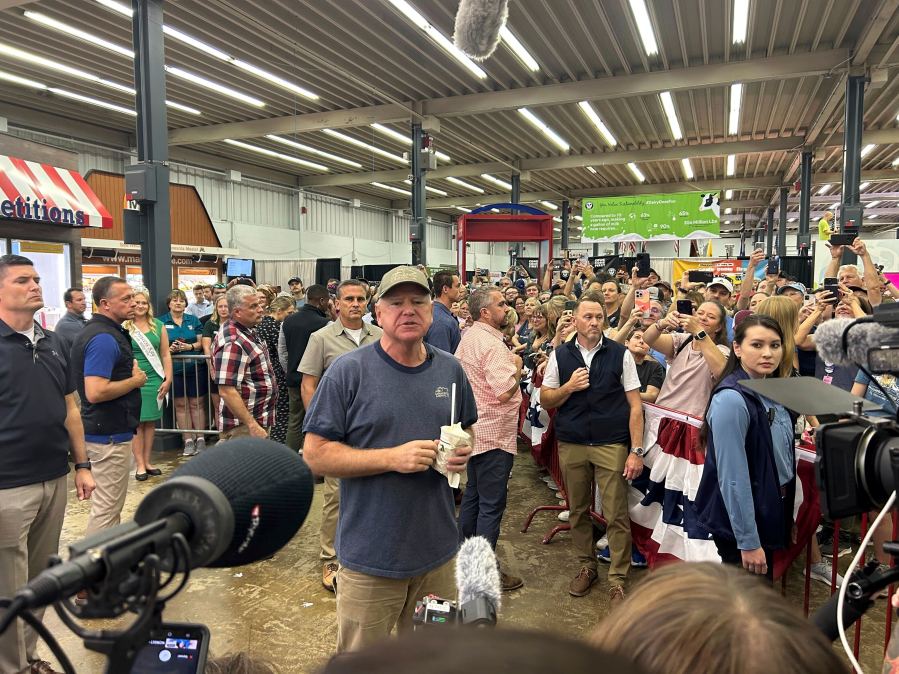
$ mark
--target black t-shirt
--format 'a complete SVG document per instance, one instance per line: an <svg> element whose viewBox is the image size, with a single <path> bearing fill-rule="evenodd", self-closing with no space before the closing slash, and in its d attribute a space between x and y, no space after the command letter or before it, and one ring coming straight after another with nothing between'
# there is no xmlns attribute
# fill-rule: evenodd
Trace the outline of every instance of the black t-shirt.
<svg viewBox="0 0 899 674"><path fill-rule="evenodd" d="M620 307L613 313L608 315L608 323L610 327L617 328L620 318L621 311Z"/></svg>
<svg viewBox="0 0 899 674"><path fill-rule="evenodd" d="M665 370L653 356L647 356L642 363L636 364L637 372L641 387L640 392L645 394L648 386L653 386L661 390L665 377Z"/></svg>
<svg viewBox="0 0 899 674"><path fill-rule="evenodd" d="M25 335L16 332L0 320L0 449L0 489L8 489L56 479L65 475L69 471L68 461L69 439L65 424L67 412L65 396L75 391L75 385L61 343L53 332L46 330L34 346ZM40 328L36 327L35 336L41 335Z"/></svg>

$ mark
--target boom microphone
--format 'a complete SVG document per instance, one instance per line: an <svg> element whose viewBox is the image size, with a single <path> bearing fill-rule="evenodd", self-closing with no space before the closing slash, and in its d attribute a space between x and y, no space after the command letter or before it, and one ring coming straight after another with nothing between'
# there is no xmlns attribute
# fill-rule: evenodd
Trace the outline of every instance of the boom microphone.
<svg viewBox="0 0 899 674"><path fill-rule="evenodd" d="M899 339L899 330L887 327L870 319L857 322L853 319L832 319L823 323L814 334L817 350L822 359L837 365L863 365L867 367L869 351L886 343L892 343Z"/></svg>
<svg viewBox="0 0 899 674"><path fill-rule="evenodd" d="M501 582L495 554L488 540L480 535L465 540L457 553L455 573L458 596L457 604L461 613L461 624L490 625L496 624L496 614L501 605Z"/></svg>
<svg viewBox="0 0 899 674"><path fill-rule="evenodd" d="M455 20L453 40L456 47L474 60L482 61L492 55L500 41L500 32L507 22L508 14L508 0L460 0Z"/></svg>
<svg viewBox="0 0 899 674"><path fill-rule="evenodd" d="M139 505L133 521L99 532L70 546L69 560L50 567L36 576L17 592L14 599L18 608L37 608L71 596L88 587L123 577L152 553L166 559L170 557L175 534L183 534L190 551L191 568L233 566L251 563L268 557L286 544L300 527L308 512L314 487L311 472L299 456L285 446L268 440L247 438L224 442L208 450L174 472L172 478L150 492Z"/></svg>

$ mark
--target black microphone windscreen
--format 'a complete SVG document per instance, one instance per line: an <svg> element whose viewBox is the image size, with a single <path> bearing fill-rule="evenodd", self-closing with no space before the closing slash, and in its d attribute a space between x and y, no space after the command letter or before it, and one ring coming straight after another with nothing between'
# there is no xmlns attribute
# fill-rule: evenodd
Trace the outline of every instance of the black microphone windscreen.
<svg viewBox="0 0 899 674"><path fill-rule="evenodd" d="M500 32L505 25L508 17L508 0L460 0L455 20L453 40L456 47L474 60L483 60L492 55L500 41Z"/></svg>
<svg viewBox="0 0 899 674"><path fill-rule="evenodd" d="M284 445L270 440L254 438L240 438L219 443L175 470L171 477L194 476L208 480L220 489L231 506L234 516L234 534L223 555L206 565L212 567L238 566L269 557L289 542L299 529L308 514L314 491L314 482L311 472L300 455Z"/></svg>

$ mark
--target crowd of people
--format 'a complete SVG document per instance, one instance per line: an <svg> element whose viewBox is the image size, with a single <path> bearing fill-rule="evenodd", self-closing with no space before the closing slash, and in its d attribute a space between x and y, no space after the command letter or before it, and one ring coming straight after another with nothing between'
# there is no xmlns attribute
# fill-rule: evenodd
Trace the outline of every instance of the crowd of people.
<svg viewBox="0 0 899 674"><path fill-rule="evenodd" d="M791 542L796 490L795 437L827 419L803 418L738 385L744 379L809 375L873 401L883 416L896 417L899 386L890 374L871 380L857 369L826 362L815 351L814 330L832 317L870 315L873 306L899 299L899 290L884 278L860 239L850 246L864 266L842 265L843 247L834 245L826 275L838 278L839 295L809 289L786 274L757 274L765 254L753 251L741 285L722 276L700 285L685 276L672 285L651 268L596 270L585 259L550 262L538 279L516 266L495 281L476 276L468 283L454 271L397 266L375 284L355 279L305 286L299 277L289 279L285 290L244 279L193 288L194 301L176 288L165 299L167 312L155 318L151 296L118 277L102 277L91 287L92 317L86 320L87 297L80 287L65 291L66 314L52 333L32 320L43 304L38 273L29 259L14 255L0 256L0 375L18 384L19 396L0 407L2 442L18 449L0 459L0 531L13 531L10 544L0 546L0 596L7 595L38 572L57 547L64 514L69 457L73 460L78 498L92 501L86 534L118 524L131 478L141 482L163 474L151 459L156 429L169 409L186 458L207 450L207 443L247 436L273 439L298 451L324 483L320 554L323 587L337 594L338 651L359 651L410 622L416 599L427 593L454 596L453 562L460 540L479 535L497 547L526 399L533 422L551 419L555 441L533 453L546 485L563 503L574 549L568 594L587 596L607 564L607 589L612 606L629 595L629 570L669 557L720 562L772 578L772 555ZM40 671L34 633L21 624L0 636L0 671ZM812 578L831 583L833 563L812 545ZM526 583L500 562L502 591L514 591ZM832 548L826 522L819 537L825 554ZM552 473L547 451L557 452L558 472ZM890 539L889 525L876 533L878 544ZM593 524L600 511L606 523L604 536ZM637 535L637 524L653 533L649 538ZM878 545L873 554L889 563Z"/></svg>

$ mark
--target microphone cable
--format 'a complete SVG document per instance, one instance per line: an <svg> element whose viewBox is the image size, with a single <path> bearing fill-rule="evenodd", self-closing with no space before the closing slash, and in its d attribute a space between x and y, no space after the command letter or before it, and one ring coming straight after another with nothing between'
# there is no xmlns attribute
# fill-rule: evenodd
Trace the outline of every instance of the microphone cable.
<svg viewBox="0 0 899 674"><path fill-rule="evenodd" d="M897 498L897 492L893 491L883 508L873 522L869 526L868 530L848 568L845 573L844 582L840 585L837 607L837 623L840 640L846 655L854 670L858 674L865 674L854 655L853 650L850 646L846 635L843 615L846 594L852 575L864 557L867 545L873 537L874 533L881 522L890 511Z"/></svg>
<svg viewBox="0 0 899 674"><path fill-rule="evenodd" d="M0 598L0 608L5 608L8 612L2 622L8 627L17 617L25 621L45 642L62 667L65 674L76 674L75 669L68 657L60 645L41 620L38 620L29 610L17 610L16 601Z"/></svg>

